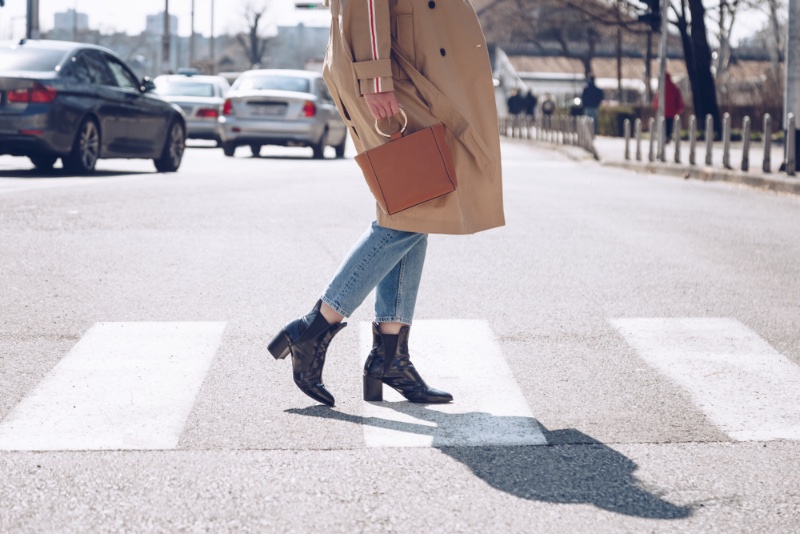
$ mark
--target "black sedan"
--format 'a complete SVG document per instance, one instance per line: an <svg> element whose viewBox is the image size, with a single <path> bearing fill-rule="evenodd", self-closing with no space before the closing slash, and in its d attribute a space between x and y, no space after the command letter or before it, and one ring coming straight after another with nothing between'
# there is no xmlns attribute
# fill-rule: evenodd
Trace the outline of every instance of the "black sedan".
<svg viewBox="0 0 800 534"><path fill-rule="evenodd" d="M18 42L0 42L0 155L27 156L38 169L50 169L60 157L65 170L77 174L92 173L98 158L132 158L153 159L156 169L161 172L175 172L179 167L184 153L186 132L185 118L179 108L162 100L152 92L155 86L147 80L139 80L120 58L108 49L87 44L55 41L22 40Z"/></svg>

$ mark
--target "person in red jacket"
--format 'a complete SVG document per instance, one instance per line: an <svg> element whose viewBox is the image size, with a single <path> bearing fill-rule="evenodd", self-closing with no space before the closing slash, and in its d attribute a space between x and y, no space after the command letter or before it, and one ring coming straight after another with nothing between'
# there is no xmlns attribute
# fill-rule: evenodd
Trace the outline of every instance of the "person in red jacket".
<svg viewBox="0 0 800 534"><path fill-rule="evenodd" d="M675 116L682 114L685 108L681 92L677 85L672 81L670 73L666 71L665 76L665 108L664 112L666 132L666 140L667 144L672 138L673 129ZM658 110L658 93L653 97L653 108Z"/></svg>

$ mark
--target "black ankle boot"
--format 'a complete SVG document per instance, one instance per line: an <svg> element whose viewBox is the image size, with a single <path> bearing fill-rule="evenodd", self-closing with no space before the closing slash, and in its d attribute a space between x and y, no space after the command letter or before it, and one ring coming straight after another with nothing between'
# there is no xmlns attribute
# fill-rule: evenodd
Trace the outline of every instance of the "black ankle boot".
<svg viewBox="0 0 800 534"><path fill-rule="evenodd" d="M421 377L410 360L408 345L410 326L402 326L398 335L390 335L380 333L378 324L373 323L373 347L366 361L364 371L364 401L382 401L382 385L385 384L395 389L410 402L431 404L452 402L453 398L449 393L429 387Z"/></svg>
<svg viewBox="0 0 800 534"><path fill-rule="evenodd" d="M308 314L293 321L287 325L283 329L268 345L268 349L275 359L284 359L291 353L292 359L294 381L298 388L310 397L329 406L334 406L334 398L322 382L322 373L329 343L340 330L345 327L346 323L329 324L320 311L321 299Z"/></svg>

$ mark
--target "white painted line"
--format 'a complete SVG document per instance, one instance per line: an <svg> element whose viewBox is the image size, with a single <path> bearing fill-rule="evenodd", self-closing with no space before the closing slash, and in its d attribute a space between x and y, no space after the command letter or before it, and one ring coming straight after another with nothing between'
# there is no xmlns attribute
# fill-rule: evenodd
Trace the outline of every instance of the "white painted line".
<svg viewBox="0 0 800 534"><path fill-rule="evenodd" d="M488 324L484 321L466 320L444 320L440 321L416 321L411 328L410 345L411 359L428 385L453 393L454 403L442 405L420 405L409 403L395 391L384 385L384 403L364 403L364 437L368 447L417 447L546 445L546 440L517 383ZM372 346L372 332L370 323L362 323L360 332L362 353L368 354Z"/></svg>
<svg viewBox="0 0 800 534"><path fill-rule="evenodd" d="M744 325L733 319L690 318L666 319L633 318L610 320L613 324L646 362L673 380L690 394L696 404L716 426L736 441L762 441L779 439L800 440L800 368L775 350L763 339Z"/></svg>
<svg viewBox="0 0 800 534"><path fill-rule="evenodd" d="M176 447L195 398L219 346L225 326L224 322L120 322L95 324L39 384L0 424L0 450L88 450L171 449Z"/></svg>

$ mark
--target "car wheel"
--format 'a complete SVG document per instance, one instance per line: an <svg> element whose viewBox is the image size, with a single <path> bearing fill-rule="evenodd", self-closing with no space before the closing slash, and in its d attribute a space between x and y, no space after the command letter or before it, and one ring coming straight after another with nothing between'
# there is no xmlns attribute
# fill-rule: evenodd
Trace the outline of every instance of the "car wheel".
<svg viewBox="0 0 800 534"><path fill-rule="evenodd" d="M250 146L251 152L253 157L257 157L261 154L260 153L262 146L263 145L253 144L251 145Z"/></svg>
<svg viewBox="0 0 800 534"><path fill-rule="evenodd" d="M344 158L347 139L347 132L346 130L344 136L340 144L334 147L335 149L336 159L340 159Z"/></svg>
<svg viewBox="0 0 800 534"><path fill-rule="evenodd" d="M321 136L317 144L312 145L313 155L313 159L324 159L324 150L326 146L328 133L326 129Z"/></svg>
<svg viewBox="0 0 800 534"><path fill-rule="evenodd" d="M62 158L64 169L69 172L77 174L89 174L94 172L96 163L99 158L100 148L100 130L95 120L91 118L87 118L81 124L73 144L72 150L68 156Z"/></svg>
<svg viewBox="0 0 800 534"><path fill-rule="evenodd" d="M174 121L170 126L161 157L154 160L155 167L158 171L163 173L170 172L176 172L180 166L185 149L185 133L182 125L178 121Z"/></svg>
<svg viewBox="0 0 800 534"><path fill-rule="evenodd" d="M36 168L36 169L45 171L47 170L51 170L58 158L57 156L53 155L41 154L30 156L29 157L30 160Z"/></svg>
<svg viewBox="0 0 800 534"><path fill-rule="evenodd" d="M236 147L236 145L230 142L223 142L222 145L223 152L226 157L233 157L235 153Z"/></svg>

